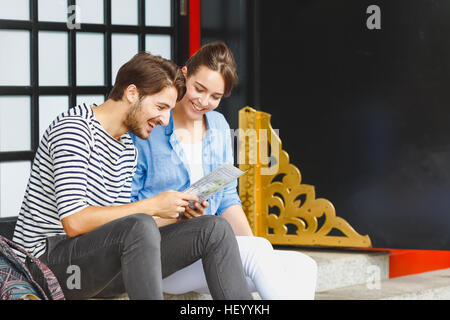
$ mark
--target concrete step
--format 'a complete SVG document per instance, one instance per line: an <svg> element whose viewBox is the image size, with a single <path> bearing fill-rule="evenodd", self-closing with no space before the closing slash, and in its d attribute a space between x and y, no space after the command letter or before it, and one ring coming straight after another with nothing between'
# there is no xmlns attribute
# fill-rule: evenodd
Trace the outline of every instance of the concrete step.
<svg viewBox="0 0 450 320"><path fill-rule="evenodd" d="M208 294L202 294L194 292L188 292L188 293L177 295L168 294L164 293L164 300L212 300L212 296ZM256 293L252 293L254 301L255 300L262 300L258 293L254 292Z"/></svg>
<svg viewBox="0 0 450 320"><path fill-rule="evenodd" d="M316 292L321 292L338 288L367 283L374 277L380 280L385 280L389 278L389 253L381 251L374 252L370 251L335 249L288 249L297 251L307 255L314 259L317 263L318 267L318 274ZM283 250L287 249L277 248Z"/></svg>
<svg viewBox="0 0 450 320"><path fill-rule="evenodd" d="M298 249L290 247L280 247L279 245L278 250L294 250L306 254L315 260L318 265L318 275L316 292L321 292L343 287L366 283L374 277L380 281L388 279L389 275L389 253L385 252L372 252L352 250L332 249ZM200 294L193 292L179 295L173 295L165 294L164 297L169 300L175 299L186 300L210 300L211 296L207 294ZM252 295L257 300L262 299L256 292Z"/></svg>
<svg viewBox="0 0 450 320"><path fill-rule="evenodd" d="M450 269L446 269L400 277L382 281L378 285L375 283L357 285L320 292L316 293L316 300L450 300Z"/></svg>

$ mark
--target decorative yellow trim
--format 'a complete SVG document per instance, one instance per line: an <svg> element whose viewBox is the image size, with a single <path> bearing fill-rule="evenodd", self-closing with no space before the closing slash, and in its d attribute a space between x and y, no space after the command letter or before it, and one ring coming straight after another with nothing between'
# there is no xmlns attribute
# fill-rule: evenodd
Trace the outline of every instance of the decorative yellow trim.
<svg viewBox="0 0 450 320"><path fill-rule="evenodd" d="M334 206L330 201L320 198L316 199L315 188L311 185L301 184L301 174L298 168L289 162L289 156L287 152L282 150L280 138L270 124L270 114L255 110L246 106L239 111L239 125L238 140L239 146L238 161L240 169L248 172L239 178L239 193L245 213L253 232L257 236L264 237L274 244L308 245L323 246L354 247L371 247L371 242L368 235L363 236L357 233L348 222L336 215ZM338 231L343 235L329 235L334 230ZM291 229L288 235L288 225Z"/></svg>

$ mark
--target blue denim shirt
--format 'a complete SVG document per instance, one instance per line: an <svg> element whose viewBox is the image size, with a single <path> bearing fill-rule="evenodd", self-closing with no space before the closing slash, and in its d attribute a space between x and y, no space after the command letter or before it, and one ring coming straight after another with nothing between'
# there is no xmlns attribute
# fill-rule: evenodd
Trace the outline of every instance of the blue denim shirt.
<svg viewBox="0 0 450 320"><path fill-rule="evenodd" d="M190 184L190 173L185 153L173 129L173 118L172 113L167 127L158 126L154 128L149 139L143 140L130 133L138 152L138 160L136 172L133 178L131 198L132 202L155 196L167 190L184 191ZM221 165L225 163L233 164L233 154L230 131L230 127L222 114L214 111L206 113L207 132L202 142L202 154L204 176L208 174ZM208 200L209 205L204 214L220 214L232 205L241 204L237 191L237 181L234 181Z"/></svg>

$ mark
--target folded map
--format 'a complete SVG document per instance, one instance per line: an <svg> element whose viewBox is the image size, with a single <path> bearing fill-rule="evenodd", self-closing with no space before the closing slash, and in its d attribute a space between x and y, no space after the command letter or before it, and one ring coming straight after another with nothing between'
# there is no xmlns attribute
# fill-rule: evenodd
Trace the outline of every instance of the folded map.
<svg viewBox="0 0 450 320"><path fill-rule="evenodd" d="M209 174L200 179L183 191L184 192L189 193L195 195L199 198L199 202L203 202L203 201L208 199L240 176L245 173L231 164L224 164L217 168ZM194 210L194 202L189 200L189 206Z"/></svg>

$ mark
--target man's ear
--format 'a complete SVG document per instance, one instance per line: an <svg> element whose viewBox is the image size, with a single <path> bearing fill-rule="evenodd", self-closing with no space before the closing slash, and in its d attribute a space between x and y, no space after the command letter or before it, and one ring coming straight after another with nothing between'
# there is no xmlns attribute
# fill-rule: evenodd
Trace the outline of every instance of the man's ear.
<svg viewBox="0 0 450 320"><path fill-rule="evenodd" d="M134 84L130 84L124 91L124 100L130 104L133 104L137 102L139 98L139 93L136 86Z"/></svg>

